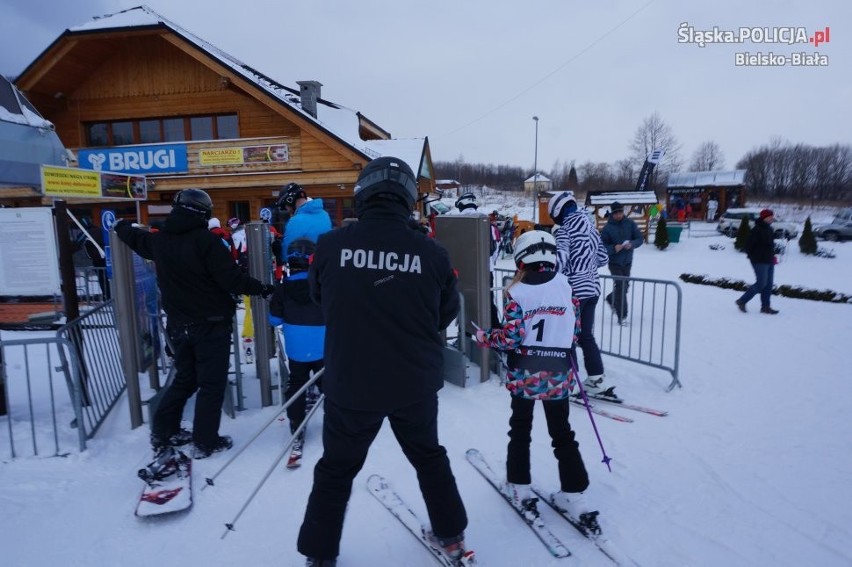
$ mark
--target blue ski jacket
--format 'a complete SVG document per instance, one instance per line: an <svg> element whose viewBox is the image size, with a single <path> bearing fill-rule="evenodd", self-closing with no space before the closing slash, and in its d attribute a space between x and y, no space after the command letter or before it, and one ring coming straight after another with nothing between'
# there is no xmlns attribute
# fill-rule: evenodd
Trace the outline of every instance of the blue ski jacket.
<svg viewBox="0 0 852 567"><path fill-rule="evenodd" d="M306 238L316 243L320 235L331 230L332 226L328 213L324 210L322 198L309 200L301 206L287 223L284 233L282 250L285 254L292 242L301 238Z"/></svg>

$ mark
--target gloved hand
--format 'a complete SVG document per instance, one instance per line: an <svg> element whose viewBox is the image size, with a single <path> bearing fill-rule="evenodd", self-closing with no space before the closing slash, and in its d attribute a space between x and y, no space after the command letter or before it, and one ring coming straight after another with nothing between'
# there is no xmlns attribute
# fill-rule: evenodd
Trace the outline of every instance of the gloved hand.
<svg viewBox="0 0 852 567"><path fill-rule="evenodd" d="M264 284L261 291L260 295L265 299L272 295L274 291L274 286L268 284Z"/></svg>
<svg viewBox="0 0 852 567"><path fill-rule="evenodd" d="M123 223L127 223L129 225L133 224L129 220L125 219L118 219L113 225L113 230L117 230L119 226L123 224Z"/></svg>
<svg viewBox="0 0 852 567"><path fill-rule="evenodd" d="M476 340L478 344L483 345L486 343L486 335L484 331L480 329L478 329L475 334Z"/></svg>

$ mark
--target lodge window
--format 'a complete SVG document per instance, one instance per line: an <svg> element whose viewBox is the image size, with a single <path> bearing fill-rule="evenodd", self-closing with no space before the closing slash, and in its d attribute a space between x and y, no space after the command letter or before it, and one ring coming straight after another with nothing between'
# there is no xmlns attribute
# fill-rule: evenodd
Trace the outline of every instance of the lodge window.
<svg viewBox="0 0 852 567"><path fill-rule="evenodd" d="M163 141L163 138L161 130L161 120L140 120L138 124L139 126L139 141L144 144L151 143L159 143Z"/></svg>
<svg viewBox="0 0 852 567"><path fill-rule="evenodd" d="M239 137L238 115L232 113L224 115L195 116L164 118L149 118L138 120L126 120L91 123L85 124L87 144L89 147L188 141L195 140L233 139Z"/></svg>

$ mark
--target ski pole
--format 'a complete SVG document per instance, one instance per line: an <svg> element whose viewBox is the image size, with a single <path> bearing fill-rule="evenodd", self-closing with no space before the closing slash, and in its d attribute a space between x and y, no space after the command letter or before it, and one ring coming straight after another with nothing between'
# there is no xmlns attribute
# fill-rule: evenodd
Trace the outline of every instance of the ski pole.
<svg viewBox="0 0 852 567"><path fill-rule="evenodd" d="M594 431L603 455L602 461L607 467L611 473L610 463L612 459L607 455L597 428L586 393L581 380L577 366L575 356L569 353L569 357L576 380L579 387L582 399L587 411Z"/></svg>
<svg viewBox="0 0 852 567"><path fill-rule="evenodd" d="M323 393L318 399L316 404L306 416L300 425L292 435L290 440L274 461L272 465L263 476L237 514L231 522L225 524L226 530L219 539L224 539L230 531L235 531L235 524L248 507L268 479L284 457L290 450L295 441L304 430L312 416L314 415L324 400L325 396Z"/></svg>
<svg viewBox="0 0 852 567"><path fill-rule="evenodd" d="M307 391L317 380L323 374L325 367L315 374L285 403L281 407L249 440L233 454L229 460L215 473L211 477L205 478L205 485L202 486L202 491L208 486L213 486L216 478L237 458L241 455L243 451L261 435L292 403L296 399Z"/></svg>

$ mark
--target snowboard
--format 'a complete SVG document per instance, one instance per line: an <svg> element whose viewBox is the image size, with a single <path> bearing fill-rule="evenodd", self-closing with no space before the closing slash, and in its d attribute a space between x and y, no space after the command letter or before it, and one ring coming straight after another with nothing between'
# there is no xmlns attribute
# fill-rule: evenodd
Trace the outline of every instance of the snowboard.
<svg viewBox="0 0 852 567"><path fill-rule="evenodd" d="M191 468L192 459L180 450L171 449L161 454L145 468L139 470L138 476L146 482L136 507L135 516L142 518L164 515L189 509L192 505Z"/></svg>

